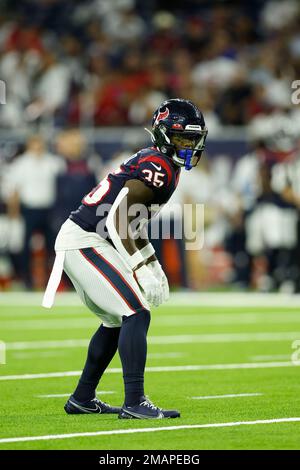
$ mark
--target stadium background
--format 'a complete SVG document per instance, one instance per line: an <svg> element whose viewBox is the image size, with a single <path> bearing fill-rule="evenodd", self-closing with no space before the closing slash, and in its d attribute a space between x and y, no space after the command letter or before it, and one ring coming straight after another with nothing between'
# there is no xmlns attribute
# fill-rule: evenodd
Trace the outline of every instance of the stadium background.
<svg viewBox="0 0 300 470"><path fill-rule="evenodd" d="M258 449L299 449L300 398L299 393L300 336L299 295L299 245L300 169L298 155L299 133L299 92L291 85L300 78L300 5L298 0L267 1L141 0L0 0L0 213L0 401L0 449L93 449L105 451L115 449ZM205 203L205 244L199 252L184 252L180 243L172 240L156 244L173 291L169 302L151 312L145 380L147 393L157 406L181 410L179 422L119 420L114 416L67 416L62 409L81 373L89 340L99 325L99 320L85 308L65 278L51 310L41 307L42 293L53 258L53 241L61 223L89 189L115 164L148 142L145 130L156 107L167 97L182 97L194 100L204 112L209 131L205 155L196 170L183 172L175 202ZM117 406L124 400L120 359L116 354L97 390L101 399Z"/></svg>

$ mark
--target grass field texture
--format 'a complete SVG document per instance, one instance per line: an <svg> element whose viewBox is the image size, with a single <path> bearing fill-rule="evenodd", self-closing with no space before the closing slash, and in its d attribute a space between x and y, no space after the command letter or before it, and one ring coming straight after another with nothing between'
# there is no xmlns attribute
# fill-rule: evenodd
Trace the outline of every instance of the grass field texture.
<svg viewBox="0 0 300 470"><path fill-rule="evenodd" d="M181 410L181 418L173 420L120 420L114 415L91 415L67 416L62 407L75 386L84 363L89 339L99 324L99 320L83 306L75 295L60 295L56 306L49 311L39 306L41 295L0 294L0 339L6 345L6 364L0 365L0 449L141 449L146 450L159 449L300 449L300 366L300 301L297 297L263 296L248 294L174 294L169 304L153 310L149 334L146 379L146 393L157 406ZM121 405L123 401L123 387L120 360L116 355L99 386L98 391L101 399L114 405Z"/></svg>

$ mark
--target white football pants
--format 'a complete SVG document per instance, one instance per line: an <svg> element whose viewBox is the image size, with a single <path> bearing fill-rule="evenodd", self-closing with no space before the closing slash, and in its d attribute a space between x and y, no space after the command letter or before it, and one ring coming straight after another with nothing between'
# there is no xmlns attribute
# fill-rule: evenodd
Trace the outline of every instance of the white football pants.
<svg viewBox="0 0 300 470"><path fill-rule="evenodd" d="M122 320L122 316L129 316L137 312L142 309L150 310L149 305L142 293L140 288L134 277L133 272L125 263L116 249L107 242L100 247L69 250L65 251L64 269L74 286L84 304L94 313L101 318L104 326L109 327L117 327L121 326Z"/></svg>

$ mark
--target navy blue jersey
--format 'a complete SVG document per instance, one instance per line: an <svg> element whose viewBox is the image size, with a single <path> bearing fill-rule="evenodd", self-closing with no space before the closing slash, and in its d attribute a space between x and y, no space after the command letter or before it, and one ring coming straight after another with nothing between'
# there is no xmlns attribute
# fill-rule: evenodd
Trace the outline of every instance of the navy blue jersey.
<svg viewBox="0 0 300 470"><path fill-rule="evenodd" d="M153 198L147 205L149 219L153 213L150 209L151 205L161 206L167 202L176 188L179 179L180 169L168 157L163 154L155 147L152 147L141 150L121 164L120 168L113 172L108 174L106 178L88 194L83 198L82 203L76 211L71 212L70 218L83 229L90 232L95 231L98 223L107 217L108 211L105 211L105 207L111 207L119 193L127 181L133 179L138 179L152 189L153 193Z"/></svg>

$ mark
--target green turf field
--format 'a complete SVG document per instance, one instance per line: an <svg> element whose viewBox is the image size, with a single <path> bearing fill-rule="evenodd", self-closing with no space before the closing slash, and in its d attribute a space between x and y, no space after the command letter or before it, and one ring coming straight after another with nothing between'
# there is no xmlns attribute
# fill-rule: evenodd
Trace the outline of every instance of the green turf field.
<svg viewBox="0 0 300 470"><path fill-rule="evenodd" d="M300 302L278 301L276 297L264 297L261 303L249 294L240 297L233 294L205 294L194 297L190 293L173 298L171 304L153 310L149 338L146 384L146 392L153 402L159 406L175 408L181 411L181 419L156 421L118 420L116 416L87 415L67 416L62 408L69 393L73 390L84 362L88 340L98 325L98 320L72 296L60 297L59 305L48 311L37 305L40 296L0 295L0 339L6 343L6 365L0 365L0 449L194 449L300 449L300 368L290 360L294 352L294 363L300 356L297 352L295 340L300 340ZM121 406L123 397L122 377L119 358L115 358L99 386L100 398L112 404Z"/></svg>

